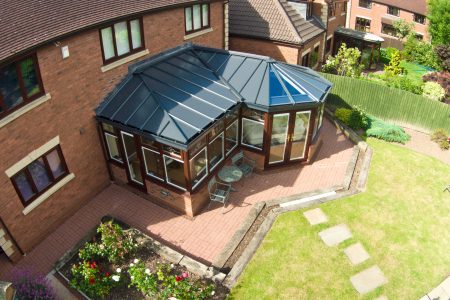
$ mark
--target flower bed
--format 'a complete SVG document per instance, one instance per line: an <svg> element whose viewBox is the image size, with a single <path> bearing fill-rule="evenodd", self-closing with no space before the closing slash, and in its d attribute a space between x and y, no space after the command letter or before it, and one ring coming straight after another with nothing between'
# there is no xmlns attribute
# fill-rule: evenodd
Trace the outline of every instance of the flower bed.
<svg viewBox="0 0 450 300"><path fill-rule="evenodd" d="M62 262L57 270L70 284L74 288L86 298L95 299L141 299L145 298L158 299L168 299L172 297L178 299L224 299L228 293L228 289L200 272L194 273L184 266L177 264L183 256L166 247L161 245L139 231L117 221L110 220L101 223L94 235L78 247ZM159 253L165 253L172 252L177 254L177 258L163 257ZM157 249L165 248L162 252Z"/></svg>

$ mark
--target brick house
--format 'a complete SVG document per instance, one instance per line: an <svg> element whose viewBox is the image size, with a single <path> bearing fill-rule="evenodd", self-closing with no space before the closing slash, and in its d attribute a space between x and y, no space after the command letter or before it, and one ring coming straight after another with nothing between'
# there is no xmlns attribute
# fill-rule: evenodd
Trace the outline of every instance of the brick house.
<svg viewBox="0 0 450 300"><path fill-rule="evenodd" d="M102 100L126 74L130 64L186 42L191 42L217 48L227 47L227 1L193 1L189 0L143 1L114 0L110 1L53 1L27 1L15 2L2 0L2 7L8 7L0 12L0 35L3 39L0 43L0 184L0 255L8 255L12 261L17 261L84 204L110 184L111 178L103 157L103 152L94 110Z"/></svg>
<svg viewBox="0 0 450 300"><path fill-rule="evenodd" d="M401 19L414 23L414 30L417 37L426 41L431 40L427 28L428 22L426 18L427 12L427 7L426 0L349 0L350 10L347 27L361 31L372 33L382 37L385 41L382 46L388 46L401 47L401 42L394 36L395 32L393 26L395 20Z"/></svg>
<svg viewBox="0 0 450 300"><path fill-rule="evenodd" d="M335 29L341 26L345 26L347 11L347 1L329 1L321 0L317 1L281 0L236 0L230 2L230 49L266 55L285 62L310 67L316 70L333 51L334 40L333 38Z"/></svg>

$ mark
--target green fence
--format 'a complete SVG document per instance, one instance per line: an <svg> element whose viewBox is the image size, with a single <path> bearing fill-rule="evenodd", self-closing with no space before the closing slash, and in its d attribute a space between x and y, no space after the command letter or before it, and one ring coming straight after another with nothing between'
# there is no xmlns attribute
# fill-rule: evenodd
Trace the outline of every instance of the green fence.
<svg viewBox="0 0 450 300"><path fill-rule="evenodd" d="M350 106L357 105L362 108L368 113L387 121L401 125L410 126L427 131L431 131L437 128L443 128L450 133L450 105L442 103L408 92L398 89L384 86L363 80L323 73L322 75L333 83L333 87L327 101L332 104L339 106Z"/></svg>

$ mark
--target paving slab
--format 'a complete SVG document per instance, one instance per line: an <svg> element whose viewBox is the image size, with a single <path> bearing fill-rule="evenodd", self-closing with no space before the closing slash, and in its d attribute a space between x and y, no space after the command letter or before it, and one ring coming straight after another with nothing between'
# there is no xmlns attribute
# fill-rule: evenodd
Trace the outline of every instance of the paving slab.
<svg viewBox="0 0 450 300"><path fill-rule="evenodd" d="M338 244L352 237L352 235L347 225L343 224L340 224L324 230L320 232L319 231L319 235L324 242L327 246L333 246Z"/></svg>
<svg viewBox="0 0 450 300"><path fill-rule="evenodd" d="M352 265L356 265L361 263L365 261L370 258L370 256L365 249L362 244L358 242L358 243L352 245L343 250L345 251L344 252L349 259Z"/></svg>
<svg viewBox="0 0 450 300"><path fill-rule="evenodd" d="M311 225L315 225L324 223L328 222L328 219L324 212L319 208L315 208L304 212L303 214L310 224Z"/></svg>
<svg viewBox="0 0 450 300"><path fill-rule="evenodd" d="M383 295L379 297L374 300L387 300L389 299L385 296Z"/></svg>
<svg viewBox="0 0 450 300"><path fill-rule="evenodd" d="M389 281L388 280L378 266L373 266L351 277L350 280L354 287L360 294L364 294L368 293L385 284Z"/></svg>

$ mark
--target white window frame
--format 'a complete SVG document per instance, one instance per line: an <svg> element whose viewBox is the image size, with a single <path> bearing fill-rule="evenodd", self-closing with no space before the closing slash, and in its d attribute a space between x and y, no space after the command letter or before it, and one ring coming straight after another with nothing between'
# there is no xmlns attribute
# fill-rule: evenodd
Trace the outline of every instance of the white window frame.
<svg viewBox="0 0 450 300"><path fill-rule="evenodd" d="M192 190L194 190L204 179L208 177L209 174L208 169L209 160L208 159L208 151L206 146L205 146L196 154L189 160L189 168L193 167L192 166L192 162L200 153L205 152L206 164L204 168L206 168L206 172L204 176L200 179L199 180L196 184L192 186ZM191 177L191 182L192 184L193 180ZM199 173L200 173L204 170L202 169ZM189 171L190 173L190 170Z"/></svg>
<svg viewBox="0 0 450 300"><path fill-rule="evenodd" d="M290 119L290 113L281 113L277 114L274 114L272 118L272 133L273 131L273 120L275 116L288 116L285 133L285 139L283 149L283 156L281 160L275 161L269 161L268 164L274 164L279 163L284 161L286 157L285 158L287 144L288 140L288 134ZM269 145L269 159L270 157L270 149L272 145ZM271 134L271 138L270 142L272 142L272 136Z"/></svg>
<svg viewBox="0 0 450 300"><path fill-rule="evenodd" d="M208 147L213 143L219 138L221 137L222 139L222 145L221 149L222 153L222 157L213 167L209 166L211 171L213 171L225 158L225 150L224 152L225 142L224 136L225 137L224 131L221 132L221 133L216 136L213 140L209 142ZM209 159L208 162L209 164Z"/></svg>
<svg viewBox="0 0 450 300"><path fill-rule="evenodd" d="M130 176L129 176L132 181L137 183L140 185L144 186L145 184L145 178L143 175L142 182L139 181L133 178L133 176L131 176L130 167L130 163L128 157L127 149L126 148L124 139L124 135L126 135L133 138L134 140L134 135L124 131L120 131L122 140L123 149L126 161L126 167L128 172ZM136 148L136 156L138 153L138 149ZM136 147L136 145L134 146ZM138 159L139 161L139 158Z"/></svg>
<svg viewBox="0 0 450 300"><path fill-rule="evenodd" d="M308 143L310 123L311 123L311 111L299 111L294 115L296 116L301 113L303 114L307 114L309 115L308 120L308 122L306 130L305 142L303 152L303 156L294 158L290 157L289 160L292 161L303 159L305 158L306 147ZM295 123L294 125L294 131L295 129Z"/></svg>
<svg viewBox="0 0 450 300"><path fill-rule="evenodd" d="M106 135L110 136L116 139L117 143L117 147L120 155L120 149L119 151L120 146L118 142L119 138L117 136L107 132L104 132L105 136L106 146L108 149L109 158L118 162L122 164L124 163L123 160L119 160L115 158L112 156L110 148L108 142L108 138L107 140Z"/></svg>
<svg viewBox="0 0 450 300"><path fill-rule="evenodd" d="M226 126L225 133L225 141L227 140L227 136L228 136L226 133L229 128L235 125L236 125L236 133L235 142L236 142L234 146L226 153L227 156L238 146L239 142L239 126L238 119L235 119L227 128ZM226 141L224 144L224 148L226 148Z"/></svg>
<svg viewBox="0 0 450 300"><path fill-rule="evenodd" d="M161 155L160 152L154 150L146 147L142 146L142 152L144 163L146 175L150 176L151 177L161 181L164 182L164 179L155 175L149 173L148 171L148 167L146 163L145 154L144 150L147 150L154 153L158 154L159 156Z"/></svg>
<svg viewBox="0 0 450 300"><path fill-rule="evenodd" d="M252 145L247 144L243 142L244 134L243 135L244 127L244 123L243 125L244 120L252 122L257 123L263 126L264 129L264 122L257 121L252 119L246 118L243 117L241 123L241 145L244 145L248 147L262 151L264 147L264 132L263 135L263 144L262 148L257 147Z"/></svg>
<svg viewBox="0 0 450 300"><path fill-rule="evenodd" d="M184 161L180 159L177 159L168 155L164 154L163 155L163 159L165 174L166 180L165 182L170 185L175 187L184 191L186 191L186 188L179 186L169 181L168 172L167 173L166 162L166 158L168 158L182 163L184 167Z"/></svg>

